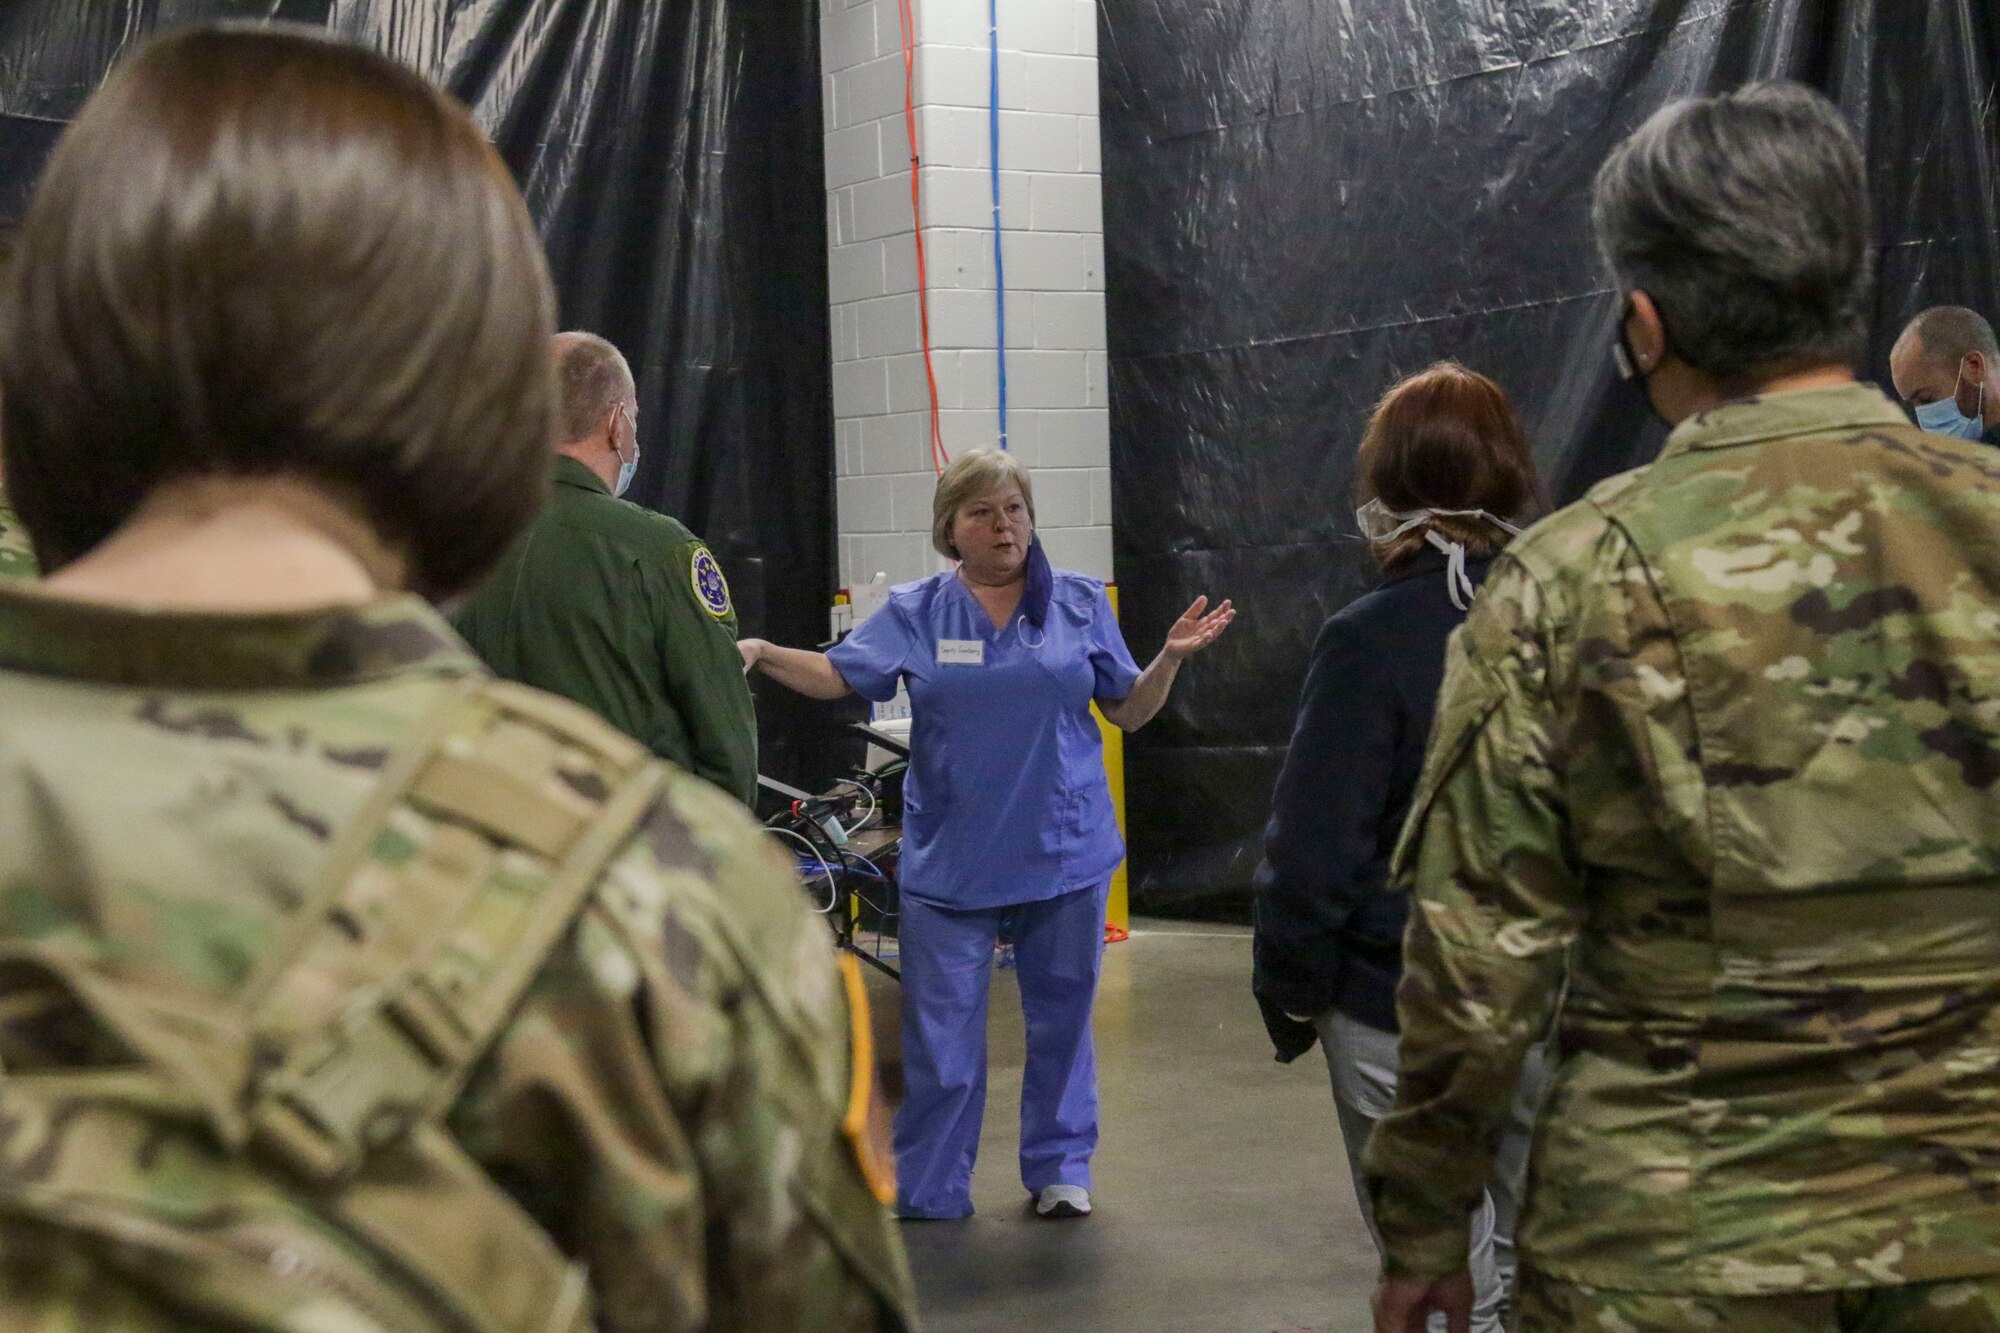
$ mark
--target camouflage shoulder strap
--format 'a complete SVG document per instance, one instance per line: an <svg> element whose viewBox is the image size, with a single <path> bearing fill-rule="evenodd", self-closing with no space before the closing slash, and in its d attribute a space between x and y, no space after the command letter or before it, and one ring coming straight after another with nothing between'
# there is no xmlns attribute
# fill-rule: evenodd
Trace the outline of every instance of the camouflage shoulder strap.
<svg viewBox="0 0 2000 1333"><path fill-rule="evenodd" d="M339 836L293 939L252 983L240 1012L224 1019L140 1017L105 982L50 956L34 961L143 1054L156 1085L141 1096L75 1072L0 1084L7 1112L38 1104L55 1144L39 1143L33 1178L24 1182L0 1144L0 1216L41 1220L149 1254L177 1299L261 1327L288 1328L285 1279L293 1278L379 1328L497 1333L584 1333L593 1325L586 1281L542 1232L451 1140L442 1123L473 1067L507 1023L550 952L583 910L601 872L657 801L665 773L641 747L575 706L506 683L481 680L443 704L391 762L369 803ZM163 1107L200 1105L212 1149L202 1163L232 1222L192 1228L165 1214L158 1190L133 1163L150 1152L135 1136L157 1135ZM241 1069L232 1115L212 1075Z"/></svg>

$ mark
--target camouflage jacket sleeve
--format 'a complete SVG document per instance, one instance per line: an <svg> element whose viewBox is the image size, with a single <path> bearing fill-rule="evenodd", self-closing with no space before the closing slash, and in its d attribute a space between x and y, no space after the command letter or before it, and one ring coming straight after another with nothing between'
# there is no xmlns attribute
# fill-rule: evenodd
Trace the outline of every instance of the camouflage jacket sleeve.
<svg viewBox="0 0 2000 1333"><path fill-rule="evenodd" d="M874 1189L886 1159L879 1110L853 1075L867 1043L822 925L809 913L783 860L730 799L694 780L674 774L667 798L609 870L603 887L468 1090L452 1119L458 1137L590 1272L605 1333L691 1329L844 1330L908 1328L914 1321L912 1288L893 1220Z"/></svg>
<svg viewBox="0 0 2000 1333"><path fill-rule="evenodd" d="M1404 943L1405 970L1398 992L1400 1075L1395 1108L1374 1130L1364 1159L1388 1274L1427 1277L1456 1271L1466 1264L1469 1217L1489 1176L1492 1154L1526 1050L1550 1023L1559 990L1563 955L1578 926L1580 885L1569 846L1557 756L1561 742L1551 701L1556 639L1547 590L1518 560L1500 559L1468 619L1452 639L1436 723L1414 805L1392 868L1397 884L1416 893Z"/></svg>

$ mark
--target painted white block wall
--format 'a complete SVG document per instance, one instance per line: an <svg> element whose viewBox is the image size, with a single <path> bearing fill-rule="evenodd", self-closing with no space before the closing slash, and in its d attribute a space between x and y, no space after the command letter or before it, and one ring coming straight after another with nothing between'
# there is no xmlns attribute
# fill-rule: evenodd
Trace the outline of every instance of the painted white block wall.
<svg viewBox="0 0 2000 1333"><path fill-rule="evenodd" d="M1055 563L1109 580L1112 570L1095 0L999 0L1001 197L1006 291L1009 447L1034 471L1040 532ZM838 515L841 582L851 587L882 571L892 583L920 578L944 566L928 545L934 474L928 446L928 398L919 335L910 149L904 114L904 70L897 0L821 0ZM915 96L933 353L943 440L949 452L998 444L995 266L992 229L988 0L914 0Z"/></svg>

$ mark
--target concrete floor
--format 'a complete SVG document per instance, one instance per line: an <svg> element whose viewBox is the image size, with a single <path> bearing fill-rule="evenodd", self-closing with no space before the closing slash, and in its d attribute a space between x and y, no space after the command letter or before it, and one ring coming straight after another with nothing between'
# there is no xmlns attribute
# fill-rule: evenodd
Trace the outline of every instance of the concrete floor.
<svg viewBox="0 0 2000 1333"><path fill-rule="evenodd" d="M1024 1329L1115 1333L1124 1330L1236 1333L1363 1333L1377 1262L1355 1206L1319 1052L1285 1067L1275 1063L1249 992L1250 951L1248 930L1140 921L1129 941L1109 947L1095 1018L1102 1101L1102 1136L1094 1167L1093 1217L1055 1224L1033 1218L1018 1178L1018 1102L1022 1069L1022 1027L1013 972L998 973L993 987L988 1105L974 1189L976 1217L958 1222L904 1222L902 1228L920 1290L926 1329L939 1333Z"/></svg>

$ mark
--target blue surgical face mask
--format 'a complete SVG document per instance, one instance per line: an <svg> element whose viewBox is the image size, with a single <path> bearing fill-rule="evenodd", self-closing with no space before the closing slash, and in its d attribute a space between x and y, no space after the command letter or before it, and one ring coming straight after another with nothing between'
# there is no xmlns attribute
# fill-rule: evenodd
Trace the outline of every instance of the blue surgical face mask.
<svg viewBox="0 0 2000 1333"><path fill-rule="evenodd" d="M614 496L622 497L626 492L636 472L640 455L636 437L636 422L634 422L634 444L632 458L628 461L624 459L622 451L618 451L614 439L614 450L620 461L620 468L613 490ZM625 411L621 404L620 411Z"/></svg>
<svg viewBox="0 0 2000 1333"><path fill-rule="evenodd" d="M1963 362L1951 395L1916 407L1915 416L1918 425L1927 432L1971 440L1982 439L1984 432L1984 381L1980 385L1978 412L1971 416L1964 414L1957 405L1957 393L1963 378Z"/></svg>

